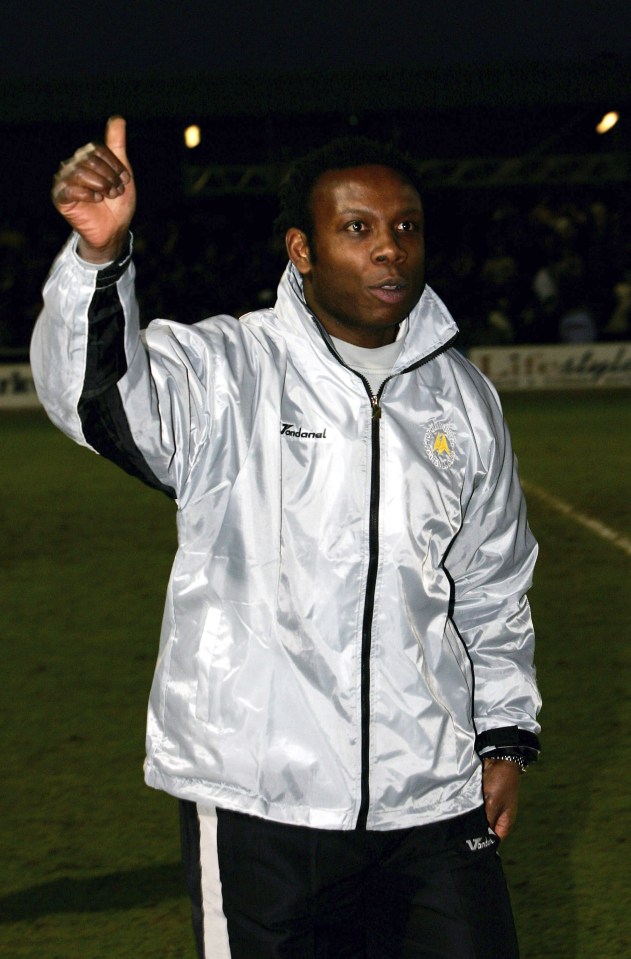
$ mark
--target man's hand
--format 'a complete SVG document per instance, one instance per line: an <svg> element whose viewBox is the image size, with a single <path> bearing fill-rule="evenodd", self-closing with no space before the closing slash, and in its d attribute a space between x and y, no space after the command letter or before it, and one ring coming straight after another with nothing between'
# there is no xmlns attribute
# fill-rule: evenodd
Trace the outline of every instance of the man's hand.
<svg viewBox="0 0 631 959"><path fill-rule="evenodd" d="M485 759L483 763L482 781L483 785L483 795L487 819L491 827L500 839L504 839L508 834L516 818L518 802L519 783L521 771L516 763L494 759Z"/></svg>
<svg viewBox="0 0 631 959"><path fill-rule="evenodd" d="M126 156L126 126L123 117L112 117L107 122L104 145L89 144L77 150L73 157L63 163L53 181L52 198L55 206L80 236L78 251L81 257L91 262L100 263L115 259L124 247L136 204L136 194L132 171Z"/></svg>

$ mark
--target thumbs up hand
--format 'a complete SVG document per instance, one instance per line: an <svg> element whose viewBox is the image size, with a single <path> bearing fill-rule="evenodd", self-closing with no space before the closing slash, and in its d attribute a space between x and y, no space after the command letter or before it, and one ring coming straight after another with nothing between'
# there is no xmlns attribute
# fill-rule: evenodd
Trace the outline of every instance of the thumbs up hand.
<svg viewBox="0 0 631 959"><path fill-rule="evenodd" d="M124 248L136 203L136 193L132 170L126 155L126 124L122 117L111 117L107 123L104 144L88 144L78 149L70 159L62 164L53 181L52 195L53 203L80 237L78 253L89 262L100 263L115 259Z"/></svg>

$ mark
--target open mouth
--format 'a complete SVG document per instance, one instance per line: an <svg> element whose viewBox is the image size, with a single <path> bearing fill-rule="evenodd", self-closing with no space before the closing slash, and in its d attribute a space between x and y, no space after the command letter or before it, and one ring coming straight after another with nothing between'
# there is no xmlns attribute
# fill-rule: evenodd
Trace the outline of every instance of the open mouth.
<svg viewBox="0 0 631 959"><path fill-rule="evenodd" d="M405 299L407 291L407 285L403 282L386 282L376 286L370 287L371 293L383 302L390 304L396 304L401 302Z"/></svg>

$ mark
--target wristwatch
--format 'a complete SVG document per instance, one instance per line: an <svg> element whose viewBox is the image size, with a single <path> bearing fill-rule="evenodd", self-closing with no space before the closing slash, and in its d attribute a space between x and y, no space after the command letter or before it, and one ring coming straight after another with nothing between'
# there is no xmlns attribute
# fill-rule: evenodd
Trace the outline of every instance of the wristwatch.
<svg viewBox="0 0 631 959"><path fill-rule="evenodd" d="M533 733L515 726L490 729L478 735L476 739L476 749L481 759L492 759L512 762L518 765L522 772L532 763L538 760L540 748L538 737Z"/></svg>

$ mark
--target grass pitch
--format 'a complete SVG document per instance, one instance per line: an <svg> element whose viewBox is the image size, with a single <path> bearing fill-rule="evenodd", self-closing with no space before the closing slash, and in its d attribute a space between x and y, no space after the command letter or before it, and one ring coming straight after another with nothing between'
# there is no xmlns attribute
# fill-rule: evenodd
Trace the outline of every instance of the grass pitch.
<svg viewBox="0 0 631 959"><path fill-rule="evenodd" d="M179 859L176 801L144 787L142 776L145 708L156 652L164 593L175 545L174 504L62 437L38 412L0 415L0 477L4 494L0 511L3 689L0 708L5 745L0 825L3 863L0 875L0 954L10 959L156 959L194 959L194 951ZM542 551L531 596L538 636L538 670L543 695L544 755L524 778L519 822L503 851L525 959L610 959L631 955L628 780L631 714L628 692L631 557L532 495L528 514ZM631 538L631 406L628 392L504 396L522 477Z"/></svg>

